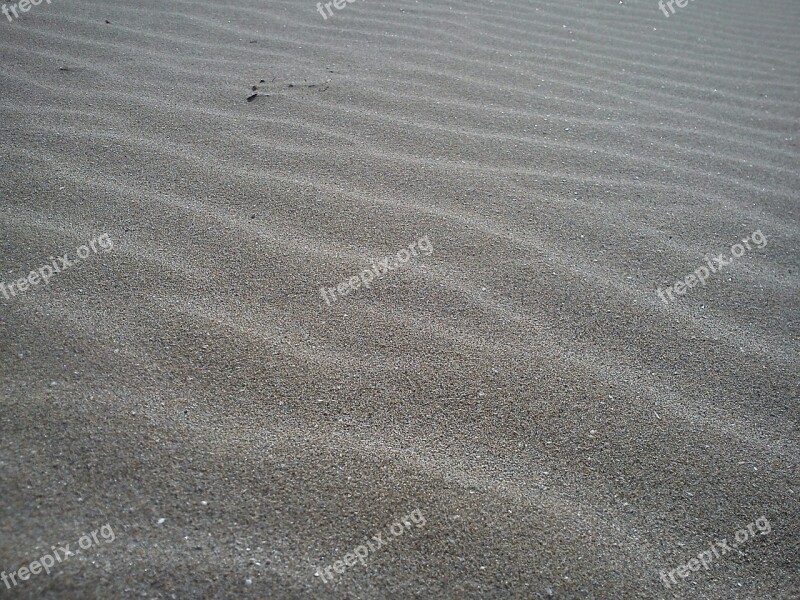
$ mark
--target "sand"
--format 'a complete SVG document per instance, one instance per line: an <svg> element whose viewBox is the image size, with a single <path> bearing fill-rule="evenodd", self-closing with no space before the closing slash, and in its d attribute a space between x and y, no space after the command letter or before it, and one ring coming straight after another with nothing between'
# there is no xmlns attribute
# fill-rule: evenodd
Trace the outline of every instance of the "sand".
<svg viewBox="0 0 800 600"><path fill-rule="evenodd" d="M94 240L97 252L0 303L0 568L9 574L107 524L115 534L0 594L10 598L697 598L786 599L800 597L798 442L800 3L696 0L665 18L655 0L364 1L345 5L324 20L312 0L51 1L8 21L0 15L0 137L0 282L11 283ZM667 588L660 577L762 517L771 527ZM657 294L759 230L767 240L666 304ZM330 303L320 295L426 236L433 248ZM426 519L324 583L318 573L417 509ZM96 245L103 233L114 243L109 252Z"/></svg>

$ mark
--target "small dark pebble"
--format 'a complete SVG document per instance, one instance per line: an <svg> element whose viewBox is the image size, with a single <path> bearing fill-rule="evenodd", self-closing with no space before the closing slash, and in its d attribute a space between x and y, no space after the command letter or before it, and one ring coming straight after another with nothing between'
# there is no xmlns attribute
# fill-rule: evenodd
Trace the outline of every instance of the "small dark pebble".
<svg viewBox="0 0 800 600"><path fill-rule="evenodd" d="M110 21L106 19L105 22L107 24L111 24L111 23Z"/></svg>
<svg viewBox="0 0 800 600"><path fill-rule="evenodd" d="M60 67L59 70L62 71L69 71L72 70L68 67Z"/></svg>
<svg viewBox="0 0 800 600"><path fill-rule="evenodd" d="M258 82L261 83L265 83L265 80L262 79Z"/></svg>
<svg viewBox="0 0 800 600"><path fill-rule="evenodd" d="M251 102L256 98L259 96L257 95L259 94L255 93L248 97L247 96L247 101L250 102Z"/></svg>
<svg viewBox="0 0 800 600"><path fill-rule="evenodd" d="M288 84L289 89L290 88L294 87L294 84Z"/></svg>
<svg viewBox="0 0 800 600"><path fill-rule="evenodd" d="M257 43L257 40L250 40L249 44L250 43Z"/></svg>
<svg viewBox="0 0 800 600"><path fill-rule="evenodd" d="M256 215L255 214L251 214L250 218L253 219L255 219Z"/></svg>

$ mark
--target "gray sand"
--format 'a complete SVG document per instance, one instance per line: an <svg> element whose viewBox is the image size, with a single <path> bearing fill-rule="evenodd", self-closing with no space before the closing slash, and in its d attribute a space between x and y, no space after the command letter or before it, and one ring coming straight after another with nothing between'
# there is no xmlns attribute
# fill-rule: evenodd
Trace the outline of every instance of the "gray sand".
<svg viewBox="0 0 800 600"><path fill-rule="evenodd" d="M108 523L115 535L9 589L0 582L0 598L699 598L800 599L798 441L800 2L696 0L665 18L655 0L355 1L324 20L311 0L141 0L51 0L9 22L0 15L0 137L0 282L11 283L106 233L114 244L0 304L0 571L10 573ZM425 236L434 250L327 305L320 294ZM657 295L758 229L767 240L668 304ZM325 583L316 573L416 509L426 519ZM659 579L763 516L771 527L667 588Z"/></svg>

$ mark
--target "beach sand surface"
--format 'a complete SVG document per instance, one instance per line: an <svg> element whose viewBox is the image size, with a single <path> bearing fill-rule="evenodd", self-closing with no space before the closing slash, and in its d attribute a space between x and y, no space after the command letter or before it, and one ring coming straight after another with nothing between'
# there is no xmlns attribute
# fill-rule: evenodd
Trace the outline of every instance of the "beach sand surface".
<svg viewBox="0 0 800 600"><path fill-rule="evenodd" d="M105 235L114 243L0 303L0 570L10 573L106 524L115 534L0 594L10 598L421 598L610 598L799 599L798 383L800 3L696 0L665 18L655 0L370 1L347 4L324 20L311 0L140 0L51 0L0 24L0 280L7 285ZM319 289L334 287L424 238L432 249L328 304ZM660 578L763 516L771 526L668 588ZM670 302L657 294L756 232L766 240ZM325 583L319 573L381 532L387 543ZM389 527L415 510L425 518L394 538Z"/></svg>

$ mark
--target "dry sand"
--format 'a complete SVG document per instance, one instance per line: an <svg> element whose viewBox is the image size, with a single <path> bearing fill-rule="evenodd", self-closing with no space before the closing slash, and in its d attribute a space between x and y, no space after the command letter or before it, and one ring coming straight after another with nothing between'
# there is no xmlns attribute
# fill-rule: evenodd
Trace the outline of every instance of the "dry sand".
<svg viewBox="0 0 800 600"><path fill-rule="evenodd" d="M116 535L9 590L0 583L0 598L800 598L798 440L800 5L797 1L695 0L666 19L654 0L363 1L349 4L324 21L312 0L51 1L1 24L0 280L9 283L106 232L115 245L0 304L0 570L11 572L107 523ZM435 249L328 306L319 293L426 235ZM656 293L758 229L768 240L667 306ZM773 527L667 590L659 578L763 515ZM366 539L418 508L426 521L324 584L314 571L343 558Z"/></svg>

